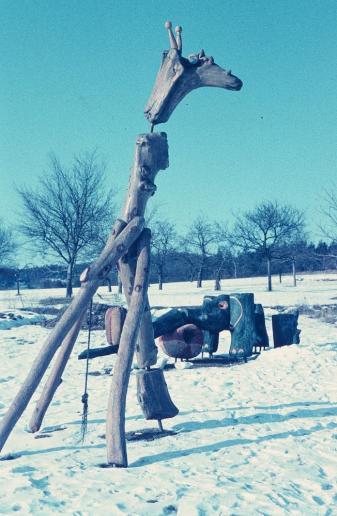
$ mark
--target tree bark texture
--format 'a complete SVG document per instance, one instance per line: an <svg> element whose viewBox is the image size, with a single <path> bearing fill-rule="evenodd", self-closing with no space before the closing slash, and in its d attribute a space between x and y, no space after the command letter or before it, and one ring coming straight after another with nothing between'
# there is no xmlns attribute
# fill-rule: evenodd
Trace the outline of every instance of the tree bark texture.
<svg viewBox="0 0 337 516"><path fill-rule="evenodd" d="M281 347L286 345L297 344L300 342L300 332L302 331L297 328L299 312L297 310L293 312L295 313L277 314L272 316L272 323L274 344L274 348Z"/></svg>
<svg viewBox="0 0 337 516"><path fill-rule="evenodd" d="M150 231L145 229L139 239L138 246L138 257L133 290L130 296L130 300L129 309L124 324L112 380L109 398L106 430L107 448L107 463L120 467L128 467L125 433L125 412L126 398L131 368L140 323L146 302L146 296L148 284L150 253Z"/></svg>
<svg viewBox="0 0 337 516"><path fill-rule="evenodd" d="M139 235L143 229L144 219L136 216L126 225L124 221L117 220L105 247L96 262L83 273L81 288L57 324L51 332L32 365L31 369L0 424L0 450L2 449L11 431L27 406L32 396L39 384L55 353L90 302L101 281ZM69 345L71 345L71 339L69 339Z"/></svg>
<svg viewBox="0 0 337 516"><path fill-rule="evenodd" d="M231 332L231 344L229 353L233 355L238 355L246 358L252 355L253 347L258 340L258 336L256 332L255 321L255 316L254 312L255 308L254 301L254 294L250 293L236 293L230 295Z"/></svg>

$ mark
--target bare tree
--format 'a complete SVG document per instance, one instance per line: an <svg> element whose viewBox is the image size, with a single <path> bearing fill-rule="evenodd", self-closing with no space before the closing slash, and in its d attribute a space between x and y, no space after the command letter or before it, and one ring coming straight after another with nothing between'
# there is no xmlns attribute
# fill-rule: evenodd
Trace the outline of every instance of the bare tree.
<svg viewBox="0 0 337 516"><path fill-rule="evenodd" d="M296 271L298 259L301 258L305 258L309 256L308 247L305 232L297 232L281 251L282 255L281 261L291 263L292 270L293 286L296 287L297 285Z"/></svg>
<svg viewBox="0 0 337 516"><path fill-rule="evenodd" d="M245 251L251 251L256 252L265 260L267 265L268 291L272 291L271 268L272 259L279 258L282 254L282 249L293 240L296 235L303 230L304 224L304 217L302 212L288 205L280 205L276 202L267 201L260 204L253 210L245 213L241 216L238 216L231 237L233 243Z"/></svg>
<svg viewBox="0 0 337 516"><path fill-rule="evenodd" d="M72 297L72 289L74 266L78 260L86 257L90 254L99 252L102 241L102 234L106 234L112 219L114 210L112 189L106 191L105 182L105 165L98 162L96 152L75 157L71 169L64 168L55 156L51 156L49 170L39 178L38 186L34 188L28 187L17 188L23 204L23 209L20 227L22 232L37 249L44 254L53 255L67 263L67 284L66 293L67 297Z"/></svg>
<svg viewBox="0 0 337 516"><path fill-rule="evenodd" d="M204 216L199 215L191 224L187 233L183 239L182 244L187 253L192 252L195 254L197 265L197 286L199 289L202 285L204 274L207 264L209 258L212 254L212 247L217 241L217 232L214 224L209 222Z"/></svg>
<svg viewBox="0 0 337 516"><path fill-rule="evenodd" d="M221 280L225 272L231 276L232 272L235 277L236 272L235 267L235 258L229 247L223 244L217 247L217 251L212 257L211 261L213 269L214 281L214 290L219 291L221 290Z"/></svg>
<svg viewBox="0 0 337 516"><path fill-rule="evenodd" d="M212 268L213 266L214 284L214 290L219 291L221 290L221 282L222 276L225 270L228 272L233 270L234 277L237 277L237 271L235 251L227 224L222 222L215 222L212 227L213 233L215 237L215 242L216 246L215 251L211 258Z"/></svg>
<svg viewBox="0 0 337 516"><path fill-rule="evenodd" d="M156 270L158 277L159 290L162 290L163 286L166 265L169 258L176 249L177 243L177 235L174 224L171 223L167 220L157 220L153 223L151 246L152 244L152 262Z"/></svg>
<svg viewBox="0 0 337 516"><path fill-rule="evenodd" d="M17 246L14 237L12 230L4 224L2 220L0 220L0 264L2 265L12 257L14 253Z"/></svg>
<svg viewBox="0 0 337 516"><path fill-rule="evenodd" d="M323 198L324 206L321 210L321 212L326 219L326 223L320 225L320 230L323 235L331 241L332 247L335 247L335 244L337 244L337 201L336 186L332 185L330 190L325 190ZM332 257L336 257L336 255L332 253Z"/></svg>

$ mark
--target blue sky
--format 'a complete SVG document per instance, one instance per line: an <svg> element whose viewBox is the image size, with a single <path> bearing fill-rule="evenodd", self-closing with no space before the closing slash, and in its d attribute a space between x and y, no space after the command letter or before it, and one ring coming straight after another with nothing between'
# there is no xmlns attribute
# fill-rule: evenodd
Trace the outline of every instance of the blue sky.
<svg viewBox="0 0 337 516"><path fill-rule="evenodd" d="M65 163L69 163L75 154L95 148L108 164L108 185L118 186L122 202L132 162L136 135L149 130L143 110L152 88L161 59L161 52L169 46L164 24L166 18L183 27L184 56L204 48L215 61L241 78L245 84L240 92L204 88L193 92L180 104L167 123L156 127L167 132L170 149L170 168L156 176L158 189L153 202L161 207L161 216L170 218L182 230L201 212L212 219L231 221L233 211L249 209L262 200L273 199L290 203L306 211L311 230L315 231L321 192L336 180L337 144L337 40L336 36L337 4L336 0L218 0L209 2L92 0L0 0L1 33L0 76L0 115L1 217L8 222L16 222L19 202L13 182L35 184L37 177L47 168L49 152L53 152Z"/></svg>

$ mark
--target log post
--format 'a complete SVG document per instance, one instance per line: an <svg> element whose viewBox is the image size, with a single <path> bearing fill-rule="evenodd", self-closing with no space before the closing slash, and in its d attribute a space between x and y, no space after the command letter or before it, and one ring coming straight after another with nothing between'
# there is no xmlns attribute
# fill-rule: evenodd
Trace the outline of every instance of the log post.
<svg viewBox="0 0 337 516"><path fill-rule="evenodd" d="M57 324L52 330L33 363L31 369L0 424L0 452L3 447L10 433L27 406L49 365L53 357L67 335L89 304L92 297L100 284L100 281L111 269L139 235L143 229L144 219L136 216L126 225L122 220L117 220L108 241L99 258L85 272L80 289Z"/></svg>
<svg viewBox="0 0 337 516"><path fill-rule="evenodd" d="M302 331L297 328L299 313L296 309L293 313L284 313L272 315L272 323L274 344L274 348L281 347L286 345L297 344L300 342L300 332Z"/></svg>
<svg viewBox="0 0 337 516"><path fill-rule="evenodd" d="M140 370L137 374L137 398L142 410L144 416L146 420L155 420L160 421L163 419L175 417L179 411L171 400L162 369L152 369L150 370Z"/></svg>
<svg viewBox="0 0 337 516"><path fill-rule="evenodd" d="M254 294L250 293L235 293L230 295L231 332L231 344L229 352L230 354L240 356L246 358L252 355L253 346L258 340L258 338L255 327L254 302Z"/></svg>
<svg viewBox="0 0 337 516"><path fill-rule="evenodd" d="M258 338L258 341L254 345L255 352L259 348L260 352L262 348L264 349L269 346L269 338L267 333L265 321L264 310L262 304L255 304L254 314L255 316L255 327Z"/></svg>
<svg viewBox="0 0 337 516"><path fill-rule="evenodd" d="M149 230L145 229L139 239L138 248L138 258L133 290L131 294L129 309L124 324L121 337L115 366L113 374L109 399L106 429L107 451L107 462L118 467L127 467L128 463L127 456L125 434L125 408L127 391L134 352L141 319L146 301L146 295L148 284L150 252L150 240L151 234Z"/></svg>
<svg viewBox="0 0 337 516"><path fill-rule="evenodd" d="M86 311L81 315L78 319L64 340L58 352L56 360L49 377L45 385L41 395L35 407L28 426L30 432L37 432L40 428L44 417L58 387L62 381L62 375L72 351L83 322Z"/></svg>
<svg viewBox="0 0 337 516"><path fill-rule="evenodd" d="M149 367L155 364L157 360L157 348L154 339L153 327L148 296L146 293L145 306L140 325L136 346L136 355L139 368L144 368ZM136 266L137 264L137 255L136 257L134 246L128 252L119 262L119 270L123 285L124 292L128 305L130 304L131 300L130 294L133 290Z"/></svg>
<svg viewBox="0 0 337 516"><path fill-rule="evenodd" d="M126 222L136 215L140 216L144 216L146 206L148 199L156 192L155 178L159 170L167 169L168 165L168 150L167 137L165 133L150 133L137 136L134 163L130 178L129 186L125 204L122 213L122 217ZM152 321L147 293L144 311L139 331L136 347L136 355L139 368L145 368L155 364L157 360L157 349L155 345L153 332ZM133 288L137 259L137 255L135 247L129 249L128 253L119 262L119 273L122 281L124 293L128 304L130 303L130 296Z"/></svg>

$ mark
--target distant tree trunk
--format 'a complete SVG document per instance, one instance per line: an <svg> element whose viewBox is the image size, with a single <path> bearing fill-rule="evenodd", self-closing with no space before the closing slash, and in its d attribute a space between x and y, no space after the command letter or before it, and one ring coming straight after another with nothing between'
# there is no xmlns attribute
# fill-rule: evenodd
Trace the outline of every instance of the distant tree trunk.
<svg viewBox="0 0 337 516"><path fill-rule="evenodd" d="M106 279L108 284L108 291L109 293L112 292L111 284L111 280L108 276Z"/></svg>
<svg viewBox="0 0 337 516"><path fill-rule="evenodd" d="M196 271L195 268L191 268L189 275L189 281L192 282L194 281Z"/></svg>
<svg viewBox="0 0 337 516"><path fill-rule="evenodd" d="M20 295L20 275L18 271L15 276L16 279L17 293L16 295Z"/></svg>
<svg viewBox="0 0 337 516"><path fill-rule="evenodd" d="M121 278L119 272L118 273L117 279L118 283L118 293L121 294L122 294L122 283Z"/></svg>
<svg viewBox="0 0 337 516"><path fill-rule="evenodd" d="M268 285L268 291L271 292L272 290L272 286L271 269L271 259L268 255L267 257L267 267Z"/></svg>
<svg viewBox="0 0 337 516"><path fill-rule="evenodd" d="M233 259L234 274L234 278L237 278L237 263L235 259Z"/></svg>
<svg viewBox="0 0 337 516"><path fill-rule="evenodd" d="M296 262L294 258L292 261L292 268L293 282L293 286L295 287L297 286L296 273Z"/></svg>
<svg viewBox="0 0 337 516"><path fill-rule="evenodd" d="M214 290L217 291L221 291L221 274L220 270L217 270L216 273L215 277L215 281Z"/></svg>
<svg viewBox="0 0 337 516"><path fill-rule="evenodd" d="M163 289L163 283L164 277L163 268L163 264L162 264L158 262L157 263L156 265L158 277L158 289L161 290Z"/></svg>
<svg viewBox="0 0 337 516"><path fill-rule="evenodd" d="M67 298L71 298L72 297L73 289L72 285L73 275L74 262L69 262L68 264L67 271L66 290L66 296Z"/></svg>
<svg viewBox="0 0 337 516"><path fill-rule="evenodd" d="M201 288L202 286L203 272L203 268L202 266L198 269L197 284L197 288Z"/></svg>
<svg viewBox="0 0 337 516"><path fill-rule="evenodd" d="M282 273L283 272L279 271L279 283L282 283Z"/></svg>

